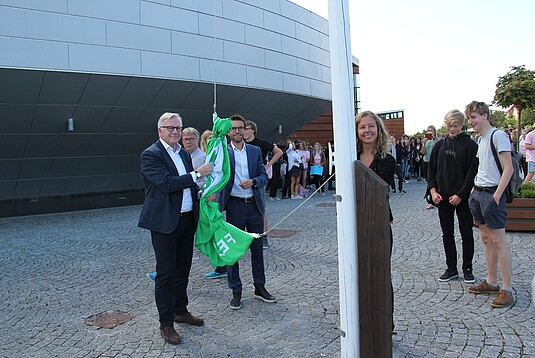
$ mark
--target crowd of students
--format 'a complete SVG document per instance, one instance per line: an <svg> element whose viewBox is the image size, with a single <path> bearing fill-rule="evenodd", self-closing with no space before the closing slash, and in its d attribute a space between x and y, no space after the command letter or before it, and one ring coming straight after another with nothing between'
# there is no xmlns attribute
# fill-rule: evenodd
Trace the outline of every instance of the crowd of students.
<svg viewBox="0 0 535 358"><path fill-rule="evenodd" d="M269 190L269 200L272 201L283 199L302 199L318 189L320 189L321 195L325 197L325 186L328 186L327 190L334 190L333 183L334 179L329 173L328 155L325 154L325 150L321 144L316 142L312 145L306 141L292 140L288 140L274 144L279 148L283 148L283 154L273 165L273 174L267 173L270 177L266 190ZM268 152L268 159L272 157L272 153ZM324 182L328 179L328 183Z"/></svg>

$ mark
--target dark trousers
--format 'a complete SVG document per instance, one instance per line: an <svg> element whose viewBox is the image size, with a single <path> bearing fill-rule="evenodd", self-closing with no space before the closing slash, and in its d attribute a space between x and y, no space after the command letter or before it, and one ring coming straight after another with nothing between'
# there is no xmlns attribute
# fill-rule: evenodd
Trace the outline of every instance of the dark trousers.
<svg viewBox="0 0 535 358"><path fill-rule="evenodd" d="M290 188L291 180L288 174L289 173L286 173L284 179L284 181L282 191L282 196L283 198L288 197L290 197Z"/></svg>
<svg viewBox="0 0 535 358"><path fill-rule="evenodd" d="M180 314L186 312L188 303L187 288L192 260L195 228L193 213L182 214L177 227L172 233L167 234L151 231L152 243L155 252L156 260L155 298L161 327L168 327L173 325L174 313Z"/></svg>
<svg viewBox="0 0 535 358"><path fill-rule="evenodd" d="M316 191L323 183L323 176L319 175L312 175L312 176L315 186ZM322 193L325 192L325 186L324 186L320 188Z"/></svg>
<svg viewBox="0 0 535 358"><path fill-rule="evenodd" d="M422 160L421 162L422 164L422 176L427 182L428 178L428 165L429 163Z"/></svg>
<svg viewBox="0 0 535 358"><path fill-rule="evenodd" d="M230 197L227 205L226 214L227 222L235 226L240 229L253 233L263 233L263 214L259 212L255 202L246 203L241 200ZM252 272L253 280L255 285L265 285L265 277L263 255L263 238L255 238L250 245ZM239 273L239 263L237 262L233 265L227 266L228 282L229 287L234 292L242 292L242 284Z"/></svg>
<svg viewBox="0 0 535 358"><path fill-rule="evenodd" d="M462 267L463 271L468 270L472 270L472 263L474 252L474 242L472 226L473 224L473 218L469 207L468 200L463 200L457 207L450 204L445 197L438 205L438 211L440 223L443 235L443 244L445 252L447 268L457 272L457 253L454 232L454 212L456 212L459 224L459 228L462 240L463 262Z"/></svg>
<svg viewBox="0 0 535 358"><path fill-rule="evenodd" d="M398 189L399 191L403 190L403 179L404 181L403 175L401 170L401 166L400 164L396 164L395 169L395 174L397 175L398 179ZM392 188L395 192L395 182L393 181L392 180L391 185Z"/></svg>
<svg viewBox="0 0 535 358"><path fill-rule="evenodd" d="M422 176L421 160L419 161L414 160L414 166L413 171L414 169L414 174L417 178L421 178Z"/></svg>
<svg viewBox="0 0 535 358"><path fill-rule="evenodd" d="M277 197L277 192L279 184L280 170L280 164L275 163L272 167L272 177L269 181L268 185L270 189L270 192L269 197L273 198Z"/></svg>

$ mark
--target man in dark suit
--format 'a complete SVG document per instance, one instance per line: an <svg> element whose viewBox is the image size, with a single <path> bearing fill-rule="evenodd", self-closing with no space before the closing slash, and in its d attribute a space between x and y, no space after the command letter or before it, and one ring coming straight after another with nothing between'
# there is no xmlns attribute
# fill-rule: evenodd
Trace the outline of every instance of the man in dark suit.
<svg viewBox="0 0 535 358"><path fill-rule="evenodd" d="M220 209L226 211L226 221L241 229L253 233L264 233L263 216L265 210L262 192L268 179L263 162L260 148L244 143L244 132L246 124L245 119L239 115L233 115L232 120L232 128L229 134L231 141L228 147L231 171L230 179L219 195ZM254 297L273 304L277 300L265 288L265 276L263 256L263 241L261 237L253 240L250 246L253 279L255 288ZM239 263L227 267L229 289L232 289L233 297L229 304L230 308L236 310L241 308L242 283L239 274Z"/></svg>
<svg viewBox="0 0 535 358"><path fill-rule="evenodd" d="M165 341L172 344L179 344L181 339L173 326L173 321L195 325L203 325L204 321L200 318L192 316L187 310L188 299L187 294L187 286L191 266L195 231L197 223L197 187L194 180L212 173L212 164L204 164L194 171L189 153L179 145L182 127L182 118L176 113L163 113L158 122L158 130L159 140L144 150L141 156L141 171L145 186L145 201L141 212L138 226L150 230L156 259L155 299L159 314L160 332Z"/></svg>

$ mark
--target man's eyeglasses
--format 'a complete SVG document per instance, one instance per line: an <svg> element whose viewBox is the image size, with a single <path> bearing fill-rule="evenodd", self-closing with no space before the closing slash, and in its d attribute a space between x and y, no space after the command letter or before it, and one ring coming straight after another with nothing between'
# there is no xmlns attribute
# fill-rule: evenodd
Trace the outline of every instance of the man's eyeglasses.
<svg viewBox="0 0 535 358"><path fill-rule="evenodd" d="M185 142L190 142L195 141L198 139L194 137L190 138L186 138L182 137L182 141Z"/></svg>
<svg viewBox="0 0 535 358"><path fill-rule="evenodd" d="M243 127L232 127L231 129L232 131L243 132L245 128Z"/></svg>
<svg viewBox="0 0 535 358"><path fill-rule="evenodd" d="M182 127L178 126L163 126L159 128L165 128L171 133L176 130L178 132L180 132L182 129Z"/></svg>

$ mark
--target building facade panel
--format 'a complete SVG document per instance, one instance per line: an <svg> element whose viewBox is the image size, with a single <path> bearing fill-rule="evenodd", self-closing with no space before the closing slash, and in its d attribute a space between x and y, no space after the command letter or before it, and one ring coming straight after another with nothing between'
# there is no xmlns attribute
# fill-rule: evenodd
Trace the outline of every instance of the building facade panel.
<svg viewBox="0 0 535 358"><path fill-rule="evenodd" d="M68 0L68 10L69 14L77 15L81 17L87 17L133 23L140 24L140 10L138 1L124 0L115 0L111 1L107 0L93 0L89 1L83 0Z"/></svg>
<svg viewBox="0 0 535 358"><path fill-rule="evenodd" d="M282 36L282 53L284 53L295 57L301 59L309 60L310 57L308 44L292 38L286 36Z"/></svg>
<svg viewBox="0 0 535 358"><path fill-rule="evenodd" d="M266 50L265 54L266 58L266 67L278 71L293 74L297 74L297 61L295 57L291 56L278 52Z"/></svg>
<svg viewBox="0 0 535 358"><path fill-rule="evenodd" d="M252 6L245 2L233 0L227 0L222 2L223 6L223 17L239 22L241 22L255 26L264 27L264 20L263 11L262 7Z"/></svg>
<svg viewBox="0 0 535 358"><path fill-rule="evenodd" d="M319 46L320 44L320 35L319 31L308 26L300 23L296 23L296 36L303 41L307 43L311 44L315 46Z"/></svg>
<svg viewBox="0 0 535 358"><path fill-rule="evenodd" d="M199 14L199 29L198 33L202 35L214 38L232 41L241 43L245 43L245 24L236 22L225 18L215 18L215 28L216 34L214 35L214 17L211 15Z"/></svg>
<svg viewBox="0 0 535 358"><path fill-rule="evenodd" d="M26 14L24 10L15 8L4 8L0 7L0 35L7 36L24 37L26 33Z"/></svg>
<svg viewBox="0 0 535 358"><path fill-rule="evenodd" d="M222 63L216 62L215 64L213 60L206 60L200 59L200 79L207 82L213 81L215 77L217 83L230 84L237 84L241 86L247 86L246 66L224 62ZM215 68L215 76L214 73L214 66Z"/></svg>
<svg viewBox="0 0 535 358"><path fill-rule="evenodd" d="M307 94L310 95L310 80L301 76L290 74L283 74L283 86L286 91L293 92L298 90L302 91L307 91Z"/></svg>
<svg viewBox="0 0 535 358"><path fill-rule="evenodd" d="M226 62L228 62L258 67L266 67L265 56L265 50L259 47L236 43L235 42L225 41L224 44L224 58Z"/></svg>
<svg viewBox="0 0 535 358"><path fill-rule="evenodd" d="M282 73L275 71L263 69L255 67L247 67L247 86L252 87L261 88L267 85L271 88L281 90L283 90L283 84Z"/></svg>
<svg viewBox="0 0 535 358"><path fill-rule="evenodd" d="M67 13L67 8L68 0L49 0L45 1L41 0L0 0L0 6L7 6L16 8L38 10L62 13Z"/></svg>
<svg viewBox="0 0 535 358"><path fill-rule="evenodd" d="M330 70L330 53L327 51L321 48L311 45L309 47L310 60L323 66L327 66Z"/></svg>
<svg viewBox="0 0 535 358"><path fill-rule="evenodd" d="M322 17L312 12L308 12L308 21L307 23L309 27L314 29L320 32L320 36L327 36L328 38L329 30L329 25L327 21ZM321 47L321 42L320 45Z"/></svg>
<svg viewBox="0 0 535 358"><path fill-rule="evenodd" d="M282 13L281 12L281 4L280 6L281 1L279 0L237 0L239 1L251 4L261 8L267 9L265 10L271 12L278 14Z"/></svg>
<svg viewBox="0 0 535 358"><path fill-rule="evenodd" d="M75 44L69 44L69 69L75 71L103 73L126 74L138 73L141 74L141 59L140 52L135 50L116 48L110 47Z"/></svg>
<svg viewBox="0 0 535 358"><path fill-rule="evenodd" d="M104 20L61 14L31 11L26 11L26 36L29 38L62 42L91 44L96 45L106 45L106 24Z"/></svg>
<svg viewBox="0 0 535 358"><path fill-rule="evenodd" d="M304 24L308 24L308 15L307 15L309 11L299 6L292 2L288 1L281 1L280 6L281 4L281 14L297 22Z"/></svg>
<svg viewBox="0 0 535 358"><path fill-rule="evenodd" d="M264 14L264 25L267 30L285 35L291 37L296 37L296 26L295 22L283 16L276 13L265 11Z"/></svg>
<svg viewBox="0 0 535 358"><path fill-rule="evenodd" d="M132 49L145 50L159 52L170 53L172 44L171 37L171 30L155 28L141 25L115 22L108 22L106 29L106 42L108 46L117 47L122 47Z"/></svg>
<svg viewBox="0 0 535 358"><path fill-rule="evenodd" d="M141 4L141 24L147 26L191 33L199 33L199 18L198 13L191 11L164 5L142 1ZM136 4L135 1L129 1Z"/></svg>
<svg viewBox="0 0 535 358"><path fill-rule="evenodd" d="M216 48L214 54L214 39L215 38L201 35L174 31L172 33L172 53L195 57L213 60L214 58L218 61L222 61L224 59L223 54L223 46L224 40L220 40L216 39Z"/></svg>
<svg viewBox="0 0 535 358"><path fill-rule="evenodd" d="M142 74L146 76L165 77L171 75L174 77L189 80L200 80L200 59L192 57L178 55L164 54L149 52L144 52L141 54L142 68Z"/></svg>
<svg viewBox="0 0 535 358"><path fill-rule="evenodd" d="M325 96L329 96L332 94L332 90L330 85L324 82L312 79L310 80L311 88L311 95L318 98L324 98Z"/></svg>
<svg viewBox="0 0 535 358"><path fill-rule="evenodd" d="M281 35L277 33L253 26L246 25L245 32L246 37L245 42L250 45L261 47L276 51L281 51Z"/></svg>
<svg viewBox="0 0 535 358"><path fill-rule="evenodd" d="M10 37L0 37L0 48L9 50L0 51L0 67L31 68L39 69L43 68L54 69L63 69L68 68L69 61L68 50L68 45L65 43Z"/></svg>
<svg viewBox="0 0 535 358"><path fill-rule="evenodd" d="M222 12L222 2L218 1L214 2L215 1L209 1L205 0L203 1L181 0L170 0L171 6L184 9L195 11L195 12L207 14L213 16L214 14L214 4L216 7L215 12L217 16L221 16Z"/></svg>

